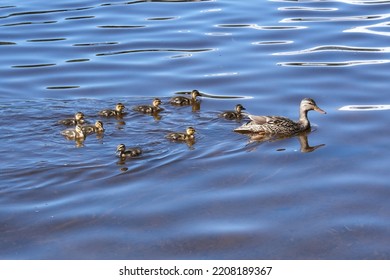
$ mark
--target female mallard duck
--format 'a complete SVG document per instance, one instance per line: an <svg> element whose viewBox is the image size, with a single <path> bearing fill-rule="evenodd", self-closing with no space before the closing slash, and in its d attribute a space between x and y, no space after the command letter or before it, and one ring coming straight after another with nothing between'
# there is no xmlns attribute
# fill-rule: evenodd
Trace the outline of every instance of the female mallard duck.
<svg viewBox="0 0 390 280"><path fill-rule="evenodd" d="M81 127L83 131L86 135L94 133L100 133L104 132L103 122L99 121L96 121L94 125L85 125Z"/></svg>
<svg viewBox="0 0 390 280"><path fill-rule="evenodd" d="M170 103L173 105L179 106L183 106L192 105L198 102L199 102L196 98L201 95L198 90L193 90L191 93L191 98L186 97L182 96L178 96L171 98Z"/></svg>
<svg viewBox="0 0 390 280"><path fill-rule="evenodd" d="M68 126L74 126L78 124L83 124L85 122L84 118L84 114L81 112L76 112L74 118L69 118L61 120L57 123L62 124Z"/></svg>
<svg viewBox="0 0 390 280"><path fill-rule="evenodd" d="M144 113L151 114L156 114L164 110L162 109L164 108L160 108L159 105L163 104L159 98L155 98L152 103L152 105L141 105L134 107L134 110Z"/></svg>
<svg viewBox="0 0 390 280"><path fill-rule="evenodd" d="M301 102L300 107L300 116L298 121L296 122L284 117L276 116L261 116L247 115L252 120L247 123L235 129L234 131L244 133L256 133L269 134L290 135L304 131L310 129L310 123L307 116L308 111L314 110L323 114L326 114L326 112L318 107L313 99L308 98L304 98Z"/></svg>
<svg viewBox="0 0 390 280"><path fill-rule="evenodd" d="M188 127L184 133L178 132L169 133L166 137L171 140L178 141L189 141L194 140L195 136L196 135L194 135L196 131L195 130L193 127Z"/></svg>
<svg viewBox="0 0 390 280"><path fill-rule="evenodd" d="M115 109L106 109L99 112L100 117L101 116L110 117L115 116L119 116L119 117L123 115L124 113L125 106L121 103L117 103L115 107Z"/></svg>
<svg viewBox="0 0 390 280"><path fill-rule="evenodd" d="M123 159L127 157L134 157L138 156L142 154L142 150L139 148L130 148L126 149L126 147L124 144L120 144L119 146L118 144L116 151L121 159Z"/></svg>
<svg viewBox="0 0 390 280"><path fill-rule="evenodd" d="M243 117L242 110L246 110L241 104L237 104L235 107L235 111L227 111L220 114L221 117L231 120L237 119L241 119Z"/></svg>
<svg viewBox="0 0 390 280"><path fill-rule="evenodd" d="M74 129L67 129L62 131L61 134L67 137L68 139L73 140L84 140L86 137L86 135L83 130L81 126L82 125L76 125Z"/></svg>

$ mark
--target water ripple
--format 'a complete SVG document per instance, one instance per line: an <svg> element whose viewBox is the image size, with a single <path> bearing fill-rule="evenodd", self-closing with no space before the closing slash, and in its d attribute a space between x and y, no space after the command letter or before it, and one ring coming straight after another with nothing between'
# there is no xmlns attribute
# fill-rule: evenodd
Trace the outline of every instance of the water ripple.
<svg viewBox="0 0 390 280"><path fill-rule="evenodd" d="M348 46L329 45L325 46L319 46L302 50L287 52L272 53L274 54L272 55L297 55L310 53L321 52L331 51L336 52L336 51L343 52L376 52L385 53L390 52L390 47L377 48L373 47L360 47Z"/></svg>
<svg viewBox="0 0 390 280"><path fill-rule="evenodd" d="M350 61L330 62L283 62L277 63L277 65L282 66L297 66L316 67L345 67L354 66L365 65L378 64L389 63L390 61L390 60L360 60L356 61Z"/></svg>
<svg viewBox="0 0 390 280"><path fill-rule="evenodd" d="M348 4L359 5L377 5L390 4L390 1L388 0L302 0L301 2L300 0L299 2L304 3L315 3L322 2L320 3L328 2L330 3L335 2L339 2ZM272 2L276 2L295 3L299 1L296 0L268 0Z"/></svg>
<svg viewBox="0 0 390 280"><path fill-rule="evenodd" d="M29 15L38 15L47 14L60 13L76 11L79 11L91 9L94 7L81 7L83 8L65 9L46 10L30 11L21 12L13 13L4 16L0 16L0 19L4 19L12 17L24 16Z"/></svg>
<svg viewBox="0 0 390 280"><path fill-rule="evenodd" d="M215 27L226 28L249 28L259 30L283 30L300 29L304 29L308 27L302 26L260 26L256 24L220 24Z"/></svg>
<svg viewBox="0 0 390 280"><path fill-rule="evenodd" d="M388 105L347 105L340 108L339 109L339 110L346 111L363 111L382 110L390 110L390 104L386 104Z"/></svg>
<svg viewBox="0 0 390 280"><path fill-rule="evenodd" d="M309 7L281 7L277 9L281 11L306 11L323 12L336 11L339 9L337 8L327 8Z"/></svg>
<svg viewBox="0 0 390 280"><path fill-rule="evenodd" d="M204 52L213 51L213 49L139 49L135 50L128 50L111 52L103 53L99 53L95 55L98 56L105 56L118 55L135 53L150 52L168 52L191 53Z"/></svg>
<svg viewBox="0 0 390 280"><path fill-rule="evenodd" d="M327 22L331 21L333 22L338 21L336 22L357 21L361 21L378 20L385 19L390 17L390 14L384 14L380 15L367 15L357 16L337 17L310 17L290 18L286 18L280 21L284 23L295 22Z"/></svg>
<svg viewBox="0 0 390 280"><path fill-rule="evenodd" d="M390 31L384 31L374 30L372 29L377 28L381 29L385 28L388 30L390 27L390 22L383 22L377 24L365 26L360 26L345 30L344 32L353 32L370 34L384 36L390 36Z"/></svg>

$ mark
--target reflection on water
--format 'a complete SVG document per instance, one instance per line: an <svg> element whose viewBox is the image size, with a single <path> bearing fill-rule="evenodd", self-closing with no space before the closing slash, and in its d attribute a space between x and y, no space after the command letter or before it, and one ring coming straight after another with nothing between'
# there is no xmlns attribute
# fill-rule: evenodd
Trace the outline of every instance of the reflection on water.
<svg viewBox="0 0 390 280"><path fill-rule="evenodd" d="M263 142L271 142L283 140L292 137L298 139L300 146L300 150L303 154L304 153L312 152L321 147L325 146L325 144L321 144L313 146L310 146L308 140L308 136L311 132L303 132L296 135L289 136L280 136L270 135L264 134L252 133L248 135L250 140L249 142L250 146L250 150L253 150L253 146L252 143L260 144Z"/></svg>
<svg viewBox="0 0 390 280"><path fill-rule="evenodd" d="M97 1L19 1L3 0L0 7L0 115L1 119L0 208L0 259L341 259L388 259L389 205L388 99L389 25L389 1L348 0L312 1L273 0L269 1L120 1L101 3ZM225 120L219 114L240 102L248 111L266 115L288 115L296 109L296 102L307 96L320 101L330 114L325 118L312 117L314 131L280 139L261 139L233 132L246 120ZM56 122L79 111L83 112L90 123L100 119L104 124L104 135L88 135L85 141L66 140L59 132L65 128ZM148 103L155 97L162 99L165 110L157 115L140 114L131 110L119 118L105 118L98 115L99 110L113 107L119 101L130 107ZM170 98L194 88L201 90L200 102L194 106L175 107L169 104ZM171 131L184 131L190 125L197 130L195 143L174 143L164 137ZM143 148L142 156L124 161L116 156L115 149L120 143Z"/></svg>

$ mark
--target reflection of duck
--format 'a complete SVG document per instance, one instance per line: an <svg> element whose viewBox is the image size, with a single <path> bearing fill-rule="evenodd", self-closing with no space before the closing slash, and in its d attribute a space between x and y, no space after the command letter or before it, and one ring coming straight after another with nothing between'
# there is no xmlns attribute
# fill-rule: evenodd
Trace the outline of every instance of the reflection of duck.
<svg viewBox="0 0 390 280"><path fill-rule="evenodd" d="M139 148L130 148L126 149L126 146L123 144L121 144L117 146L117 150L116 151L121 159L124 159L128 157L134 157L138 156L142 154L142 150Z"/></svg>
<svg viewBox="0 0 390 280"><path fill-rule="evenodd" d="M74 118L69 118L61 120L57 123L62 124L68 126L74 126L78 124L83 124L85 122L84 118L84 114L81 112L76 112Z"/></svg>
<svg viewBox="0 0 390 280"><path fill-rule="evenodd" d="M106 109L99 112L99 115L107 117L116 116L121 117L124 113L125 106L121 103L117 103L115 107L115 109Z"/></svg>
<svg viewBox="0 0 390 280"><path fill-rule="evenodd" d="M321 147L325 146L325 144L322 144L314 146L310 146L308 142L308 137L309 131L303 131L305 132L301 132L296 135L298 138L300 145L300 150L302 153L306 153L311 152ZM250 143L255 142L262 143L267 141L272 142L289 138L288 136L281 136L277 137L267 134L269 135L265 134L252 133L251 135L250 133Z"/></svg>
<svg viewBox="0 0 390 280"><path fill-rule="evenodd" d="M313 110L321 113L326 114L326 112L319 108L316 104L314 100L309 98L305 98L301 101L300 108L300 116L298 121L296 122L284 117L276 116L261 116L247 115L252 120L247 123L235 129L234 131L244 133L255 133L277 135L292 135L310 129L310 123L307 117L308 111Z"/></svg>
<svg viewBox="0 0 390 280"><path fill-rule="evenodd" d="M221 117L231 120L240 119L243 117L242 110L246 110L245 109L241 104L237 104L235 107L235 111L227 111L220 114Z"/></svg>
<svg viewBox="0 0 390 280"><path fill-rule="evenodd" d="M152 103L152 105L143 105L135 106L134 109L135 110L139 112L150 114L156 114L164 110L162 109L164 108L160 108L159 105L163 104L159 98L155 98Z"/></svg>
<svg viewBox="0 0 390 280"><path fill-rule="evenodd" d="M199 102L196 98L201 95L198 90L193 90L191 93L191 98L186 97L182 96L178 96L174 97L171 98L170 103L173 105L180 106L184 106L193 105Z"/></svg>
<svg viewBox="0 0 390 280"><path fill-rule="evenodd" d="M94 125L85 125L81 127L83 131L86 135L94 133L100 133L104 132L103 122L99 121L100 120L96 121Z"/></svg>
<svg viewBox="0 0 390 280"><path fill-rule="evenodd" d="M68 139L73 140L83 140L87 137L86 136L81 126L80 125L76 125L74 129L67 129L62 131L61 134L68 138Z"/></svg>
<svg viewBox="0 0 390 280"><path fill-rule="evenodd" d="M169 133L166 137L171 140L176 141L190 141L195 139L195 135L194 135L196 131L195 130L193 127L188 127L184 133L182 132L177 132Z"/></svg>

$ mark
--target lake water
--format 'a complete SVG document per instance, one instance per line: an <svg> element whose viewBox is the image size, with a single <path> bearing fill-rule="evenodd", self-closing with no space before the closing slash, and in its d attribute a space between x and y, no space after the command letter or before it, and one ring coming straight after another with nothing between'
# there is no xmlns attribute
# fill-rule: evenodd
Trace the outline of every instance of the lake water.
<svg viewBox="0 0 390 280"><path fill-rule="evenodd" d="M317 1L235 1L231 0L165 1L19 1L3 0L0 5L0 155L0 259L390 259L390 150L389 139L390 1L349 0ZM232 131L244 122L224 120L217 116L221 111L233 109L237 103L243 104L250 113L258 115L281 115L297 119L300 100L305 97L313 98L328 114L308 113L313 129L309 134L273 141L257 141ZM106 130L103 136L90 135L83 143L67 140L59 133L66 127L56 124L58 120L72 116L82 110L88 121L103 120ZM171 96L196 89L203 93L200 109L188 107L172 107L168 101ZM131 106L150 103L154 97L161 98L164 110L158 119L132 111ZM195 144L173 143L164 138L170 131L183 131L188 125L197 129ZM120 143L143 148L142 156L122 162L116 157L115 150ZM98 117L98 111L115 106L118 101L124 103L128 113L123 119Z"/></svg>

